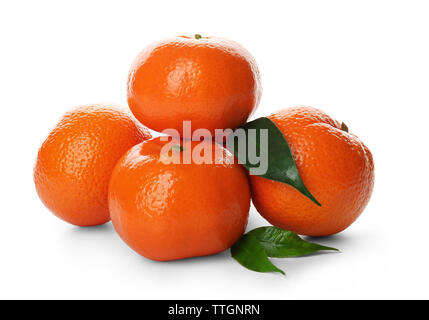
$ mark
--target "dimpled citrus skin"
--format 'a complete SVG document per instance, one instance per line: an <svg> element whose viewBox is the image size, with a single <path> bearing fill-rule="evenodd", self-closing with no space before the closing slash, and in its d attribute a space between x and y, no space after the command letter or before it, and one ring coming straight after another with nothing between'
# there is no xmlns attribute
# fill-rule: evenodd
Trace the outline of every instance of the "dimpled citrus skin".
<svg viewBox="0 0 429 320"><path fill-rule="evenodd" d="M301 234L311 236L325 236L337 233L345 229L356 220L364 209L370 198L374 183L374 167L372 155L369 150L356 136L341 129L341 124L320 110L309 107L294 107L277 112L269 117L280 129L288 142L304 184L322 205L320 207L289 185L255 176L250 176L252 195L252 200L259 213L273 225Z"/></svg>
<svg viewBox="0 0 429 320"><path fill-rule="evenodd" d="M89 105L78 107L65 114L44 142L39 150L34 171L34 180L37 192L43 203L58 217L72 224L80 226L89 226L102 224L110 220L107 198L108 184L111 173L117 161L128 149L142 141L151 137L149 131L134 120L130 114L115 108L103 105Z"/></svg>
<svg viewBox="0 0 429 320"><path fill-rule="evenodd" d="M209 142L208 147L212 150L220 150L226 160L221 164L183 164L165 164L160 160L166 152L161 152L162 147L169 143L156 138L135 146L123 156L114 169L109 186L109 205L113 225L122 239L139 254L154 260L163 261L215 254L227 249L240 238L246 228L250 203L250 191L246 170L234 160L234 156L221 146ZM194 141L191 148L195 148L196 144Z"/></svg>
<svg viewBox="0 0 429 320"><path fill-rule="evenodd" d="M194 37L178 36L148 46L139 54L132 65L129 75L128 84L128 103L131 110L138 120L150 128L159 132L168 128L176 129L182 135L183 120L191 120L193 129L204 128L209 130L213 134L215 129L235 128L245 123L249 116L258 105L261 95L261 87L259 71L254 59L247 50L237 43L223 38L205 37L198 39Z"/></svg>

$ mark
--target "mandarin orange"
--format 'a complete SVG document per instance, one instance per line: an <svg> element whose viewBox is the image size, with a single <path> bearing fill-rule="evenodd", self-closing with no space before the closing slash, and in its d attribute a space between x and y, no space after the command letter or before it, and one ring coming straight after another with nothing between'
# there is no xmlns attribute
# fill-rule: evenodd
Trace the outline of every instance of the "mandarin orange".
<svg viewBox="0 0 429 320"><path fill-rule="evenodd" d="M299 172L305 185L323 206L319 206L289 185L255 176L250 176L253 203L260 214L275 226L308 236L325 236L337 233L345 229L356 220L364 209L370 198L374 183L374 167L372 153L357 136L349 132L346 126L333 119L325 113L317 109L309 107L295 107L276 112L269 117L282 132L289 144Z"/></svg>
<svg viewBox="0 0 429 320"><path fill-rule="evenodd" d="M166 129L175 129L183 136L183 121L190 120L193 129L208 129L213 136L215 129L235 128L245 123L248 118L258 105L261 95L261 83L258 68L254 59L248 51L236 42L224 38L204 37L197 35L192 37L186 36L178 36L155 43L145 48L137 57L133 63L129 74L128 85L128 103L131 110L138 120L153 130L161 132Z"/></svg>
<svg viewBox="0 0 429 320"><path fill-rule="evenodd" d="M164 141L159 137L136 145L120 159L113 172L109 187L109 205L113 224L120 237L136 252L150 259L162 261L215 254L227 249L238 240L246 228L250 203L250 190L245 169L239 165L232 154L221 146L208 142L186 144L179 140L173 143ZM181 158L187 151L200 152L202 147L206 148L204 154L206 161L202 163L194 161L194 156L188 164ZM180 160L180 163L168 162L170 156Z"/></svg>
<svg viewBox="0 0 429 320"><path fill-rule="evenodd" d="M65 114L46 139L39 150L34 170L34 180L37 192L42 201L56 216L69 223L80 226L89 226L102 224L110 220L107 198L108 186L110 176L117 161L129 148L150 137L149 131L135 121L130 114L113 107L105 105L88 105L78 107Z"/></svg>

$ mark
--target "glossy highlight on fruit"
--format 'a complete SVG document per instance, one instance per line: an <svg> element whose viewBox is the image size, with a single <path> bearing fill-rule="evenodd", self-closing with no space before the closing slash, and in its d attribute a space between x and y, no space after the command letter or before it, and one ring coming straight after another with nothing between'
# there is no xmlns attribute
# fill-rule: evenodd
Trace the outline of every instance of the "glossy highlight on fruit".
<svg viewBox="0 0 429 320"><path fill-rule="evenodd" d="M155 260L163 261L215 254L231 247L240 237L246 228L250 203L250 190L245 169L239 165L232 154L221 146L210 142L192 142L191 145L183 144L180 140L165 149L167 142L158 137L136 145L120 159L113 172L109 187L109 206L113 225L120 236L130 247L143 256ZM166 163L165 159L170 153L180 158L190 148L195 151L199 144L212 150L210 157L214 163L172 163Z"/></svg>
<svg viewBox="0 0 429 320"><path fill-rule="evenodd" d="M89 226L102 224L110 220L107 198L108 184L110 176L117 161L131 147L151 137L148 130L136 122L130 114L115 107L104 105L86 105L75 108L64 115L43 143L38 153L34 171L34 180L37 192L43 203L59 218L69 223L80 226Z"/></svg>
<svg viewBox="0 0 429 320"><path fill-rule="evenodd" d="M249 52L236 42L223 38L197 36L178 36L161 41L148 46L139 54L132 65L129 75L128 84L128 103L131 110L138 120L153 130L161 132L166 129L176 129L183 137L182 123L187 120L191 121L193 130L203 128L209 130L213 136L215 129L235 128L245 123L248 118L259 104L261 93L261 84L259 72L256 62Z"/></svg>
<svg viewBox="0 0 429 320"><path fill-rule="evenodd" d="M347 126L333 119L321 110L305 106L281 110L269 116L284 135L291 149L297 168L304 183L309 190L321 204L320 207L291 186L283 183L252 175L250 176L252 195L252 200L259 213L273 225L299 234L311 236L326 236L340 232L352 224L361 214L368 202L372 193L374 182L374 166L372 154L369 150L357 136L349 132Z"/></svg>

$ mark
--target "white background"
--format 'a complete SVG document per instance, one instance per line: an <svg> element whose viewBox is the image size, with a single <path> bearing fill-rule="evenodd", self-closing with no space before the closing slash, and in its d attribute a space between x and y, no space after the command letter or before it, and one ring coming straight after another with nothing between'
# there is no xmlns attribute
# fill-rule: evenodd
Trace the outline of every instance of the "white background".
<svg viewBox="0 0 429 320"><path fill-rule="evenodd" d="M0 196L0 298L126 298L149 299L177 298L270 299L335 298L429 298L428 211L428 135L427 128L429 112L429 8L426 1L163 1L76 1L2 1L0 5L0 90L1 118ZM255 273L244 269L225 252L215 256L164 263L151 261L139 256L126 246L115 233L111 224L92 228L78 228L60 221L45 208L37 197L32 180L32 171L38 147L63 113L75 105L102 102L110 102L126 105L126 80L129 67L135 55L148 43L173 35L194 33L226 37L240 42L254 55L260 67L264 89L261 103L254 117L267 115L281 108L303 104L319 107L343 122L369 146L375 158L376 182L373 196L367 208L357 222L341 234L316 241L342 249L340 253L330 253L301 258L277 260L273 262L286 271L288 276ZM267 224L252 207L249 228Z"/></svg>

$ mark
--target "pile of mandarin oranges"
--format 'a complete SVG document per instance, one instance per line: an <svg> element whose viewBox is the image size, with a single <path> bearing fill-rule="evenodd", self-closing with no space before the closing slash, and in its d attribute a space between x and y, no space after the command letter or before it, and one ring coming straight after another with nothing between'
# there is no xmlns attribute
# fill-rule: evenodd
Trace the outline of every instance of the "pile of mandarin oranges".
<svg viewBox="0 0 429 320"><path fill-rule="evenodd" d="M71 110L63 116L40 147L34 169L34 180L37 192L44 205L59 218L71 224L84 227L100 225L111 221L118 234L136 252L150 259L163 261L215 254L230 248L245 233L251 200L259 213L274 226L308 236L326 236L340 232L353 223L363 211L371 195L374 182L374 167L371 152L347 127L320 110L306 106L287 108L268 116L281 132L288 143L301 178L308 189L322 205L317 204L288 184L251 174L221 142L214 140L184 142L183 122L190 121L193 130L204 129L215 138L217 129L234 129L244 126L261 101L262 88L259 70L255 60L247 50L239 44L228 39L196 35L172 37L149 45L135 58L130 70L127 85L127 95L129 110L106 104L81 105ZM164 162L165 157L180 157L189 149L210 150L211 162ZM167 129L178 132L178 136L159 135L153 138L153 132L165 133Z"/></svg>

